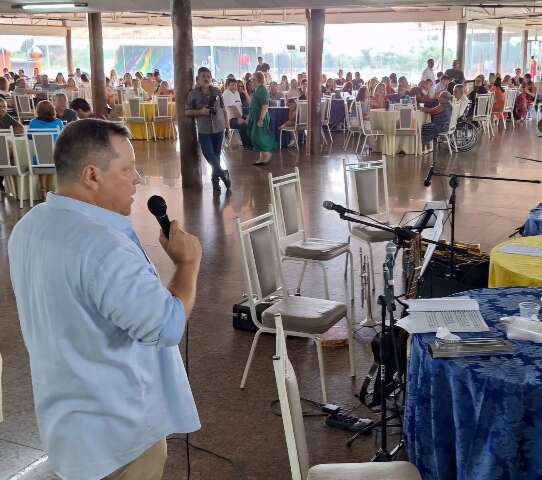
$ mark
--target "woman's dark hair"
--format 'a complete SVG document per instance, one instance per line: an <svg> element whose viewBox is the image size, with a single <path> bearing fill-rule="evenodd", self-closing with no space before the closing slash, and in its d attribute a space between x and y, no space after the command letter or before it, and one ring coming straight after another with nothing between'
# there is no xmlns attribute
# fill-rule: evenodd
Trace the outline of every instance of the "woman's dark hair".
<svg viewBox="0 0 542 480"><path fill-rule="evenodd" d="M81 81L85 82L89 82L89 78L87 74L86 73L82 73L80 79L81 77Z"/></svg>
<svg viewBox="0 0 542 480"><path fill-rule="evenodd" d="M56 111L53 105L50 101L46 100L42 100L37 104L36 111L37 118L46 122L50 122L56 118Z"/></svg>
<svg viewBox="0 0 542 480"><path fill-rule="evenodd" d="M89 104L85 99L81 98L76 98L71 101L70 106L71 109L76 111L80 110L84 112L88 112L91 111L90 105Z"/></svg>
<svg viewBox="0 0 542 480"><path fill-rule="evenodd" d="M504 89L502 86L502 81L500 77L496 77L494 82L494 86L498 88L504 93L505 90Z"/></svg>

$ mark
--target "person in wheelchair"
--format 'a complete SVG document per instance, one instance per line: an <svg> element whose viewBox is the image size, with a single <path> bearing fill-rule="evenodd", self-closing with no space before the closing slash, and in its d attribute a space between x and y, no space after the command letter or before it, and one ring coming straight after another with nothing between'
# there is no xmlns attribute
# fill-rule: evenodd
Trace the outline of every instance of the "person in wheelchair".
<svg viewBox="0 0 542 480"><path fill-rule="evenodd" d="M420 110L431 115L431 122L423 124L421 133L423 147L427 146L442 133L448 131L450 119L451 119L452 107L451 103L452 99L452 95L446 90L440 92L438 99L438 105L431 108L423 107Z"/></svg>

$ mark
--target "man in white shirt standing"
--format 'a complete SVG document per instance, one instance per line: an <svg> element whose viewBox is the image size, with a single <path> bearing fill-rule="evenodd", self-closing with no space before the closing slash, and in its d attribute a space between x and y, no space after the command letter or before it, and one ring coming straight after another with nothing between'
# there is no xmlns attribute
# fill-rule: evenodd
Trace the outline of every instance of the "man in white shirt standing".
<svg viewBox="0 0 542 480"><path fill-rule="evenodd" d="M423 81L430 79L433 83L434 85L435 81L435 75L433 70L434 64L434 58L433 60L432 58L427 60L427 68L423 71L421 79Z"/></svg>
<svg viewBox="0 0 542 480"><path fill-rule="evenodd" d="M222 94L224 105L226 109L230 128L238 130L243 144L244 148L249 149L251 146L250 138L248 130L248 123L246 117L243 116L242 111L242 102L237 87L237 81L233 78L229 78L226 83L226 88Z"/></svg>

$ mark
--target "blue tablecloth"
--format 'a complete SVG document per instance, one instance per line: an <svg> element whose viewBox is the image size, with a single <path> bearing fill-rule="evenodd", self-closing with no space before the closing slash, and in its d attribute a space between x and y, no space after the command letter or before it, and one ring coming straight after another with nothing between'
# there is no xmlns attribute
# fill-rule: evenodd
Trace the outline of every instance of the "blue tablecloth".
<svg viewBox="0 0 542 480"><path fill-rule="evenodd" d="M270 107L268 111L270 119L270 128L276 139L278 144L280 137L280 132L279 127L283 124L288 120L289 112L288 107ZM283 146L285 146L289 142L285 141L287 142L283 142Z"/></svg>
<svg viewBox="0 0 542 480"><path fill-rule="evenodd" d="M330 114L330 124L332 129L338 128L340 124L343 124L345 120L345 102L342 98L340 99L333 98L331 103Z"/></svg>
<svg viewBox="0 0 542 480"><path fill-rule="evenodd" d="M428 345L434 338L433 334L413 335L409 366L405 418L405 438L410 459L419 469L424 480L529 480L542 479L542 345L526 342L514 342L515 352L513 356L475 357L468 359L432 359L428 351ZM475 290L462 293L479 301L482 314L490 327L504 335L504 328L496 323L501 316L517 314L519 301L540 301L542 289L509 288Z"/></svg>

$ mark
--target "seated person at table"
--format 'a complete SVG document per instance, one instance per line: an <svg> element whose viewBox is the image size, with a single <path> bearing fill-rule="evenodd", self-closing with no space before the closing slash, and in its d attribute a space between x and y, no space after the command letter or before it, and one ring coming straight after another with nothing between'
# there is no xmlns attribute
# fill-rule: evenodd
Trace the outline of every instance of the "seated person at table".
<svg viewBox="0 0 542 480"><path fill-rule="evenodd" d="M248 130L248 122L246 116L243 116L242 109L243 106L240 95L238 91L238 82L234 79L228 79L226 82L226 88L223 93L222 96L227 115L230 128L238 130L245 150L251 147L249 131Z"/></svg>
<svg viewBox="0 0 542 480"><path fill-rule="evenodd" d="M369 112L370 108L369 95L369 89L365 86L361 86L357 93L356 100L359 104L364 122L369 122ZM369 126L367 123L366 125L368 128Z"/></svg>
<svg viewBox="0 0 542 480"><path fill-rule="evenodd" d="M70 108L76 112L78 119L90 118L94 118L95 116L91 109L90 105L85 99L81 98L75 98L70 104Z"/></svg>
<svg viewBox="0 0 542 480"><path fill-rule="evenodd" d="M529 114L530 108L534 102L536 97L536 93L535 89L534 84L531 80L530 74L525 74L524 77L523 82L519 90L519 94L517 98L515 108L514 110L515 118L519 120L526 120Z"/></svg>
<svg viewBox="0 0 542 480"><path fill-rule="evenodd" d="M392 72L389 77L391 86L395 91L398 87L398 83L397 74L393 72ZM404 78L403 76L402 78Z"/></svg>
<svg viewBox="0 0 542 480"><path fill-rule="evenodd" d="M247 111L250 105L250 96L247 94L243 80L238 80L237 83L237 89L239 93L241 100L242 104L242 108L247 109Z"/></svg>
<svg viewBox="0 0 542 480"><path fill-rule="evenodd" d="M280 101L284 99L284 94L280 89L278 83L273 81L270 85L269 96L270 102L278 103L280 106Z"/></svg>
<svg viewBox="0 0 542 480"><path fill-rule="evenodd" d="M46 100L38 102L36 109L36 118L32 119L28 127L29 130L45 130L56 129L60 132L64 127L64 123L60 119L56 117L56 111L52 103ZM39 175L39 180L42 199L45 199L48 188L48 179L54 175ZM37 163L37 159L34 155L32 162L35 166ZM58 134L54 134L53 137L55 143L58 138Z"/></svg>
<svg viewBox="0 0 542 480"><path fill-rule="evenodd" d="M440 80L435 89L435 93L437 97L437 99L442 91L447 91L448 86L450 82L450 78L448 76L444 75L443 75Z"/></svg>
<svg viewBox="0 0 542 480"><path fill-rule="evenodd" d="M288 98L286 103L288 110L288 119L285 123L280 126L281 129L287 127L294 127L296 124L297 105L296 100L292 98ZM288 148L296 147L296 140L290 132L284 132L281 134L287 134L290 136L290 140L288 144Z"/></svg>
<svg viewBox="0 0 542 480"><path fill-rule="evenodd" d="M55 79L55 83L59 86L64 86L66 83L66 81L63 74L60 71L57 75Z"/></svg>
<svg viewBox="0 0 542 480"><path fill-rule="evenodd" d="M352 95L353 91L353 86L351 81L347 81L343 86L342 92Z"/></svg>
<svg viewBox="0 0 542 480"><path fill-rule="evenodd" d="M482 75L478 75L474 80L474 84L473 88L469 94L468 98L470 102L470 106L467 114L469 117L473 115L475 107L476 99L477 95L487 94L488 92L487 88L483 85L484 81L484 77Z"/></svg>
<svg viewBox="0 0 542 480"><path fill-rule="evenodd" d="M463 84L456 84L453 91L453 103L459 103L460 106L459 111L459 117L464 115L469 105L469 101L467 97L464 92L464 88Z"/></svg>
<svg viewBox="0 0 542 480"><path fill-rule="evenodd" d="M330 78L328 78L325 85L323 86L322 90L322 94L325 95L335 95L336 89L336 84L334 79Z"/></svg>
<svg viewBox="0 0 542 480"><path fill-rule="evenodd" d="M360 88L364 83L362 79L361 78L359 70L358 72L355 72L353 82L352 80L354 90L359 90Z"/></svg>
<svg viewBox="0 0 542 480"><path fill-rule="evenodd" d="M353 78L353 76L352 72L347 72L345 80L345 83L350 82L352 82Z"/></svg>
<svg viewBox="0 0 542 480"><path fill-rule="evenodd" d="M24 128L22 124L18 120L8 113L8 108L6 100L0 97L0 129L8 129L12 126L14 133L19 135L24 133Z"/></svg>
<svg viewBox="0 0 542 480"><path fill-rule="evenodd" d="M502 87L501 82L501 78L497 76L493 80L493 84L490 90L494 93L493 114L493 118L498 121L499 120L504 120L505 119L503 111L505 106L505 97L506 99L505 91Z"/></svg>
<svg viewBox="0 0 542 480"><path fill-rule="evenodd" d="M20 134L24 133L24 128L22 124L9 114L8 115L8 110L6 100L0 97L0 129L8 129L13 126L13 132L16 134ZM0 191L4 191L3 180L3 176L0 176Z"/></svg>
<svg viewBox="0 0 542 480"><path fill-rule="evenodd" d="M448 131L452 110L451 100L452 96L445 90L439 94L438 100L439 102L437 106L430 108L421 108L420 110L431 115L431 122L423 125L421 134L422 136L422 144L425 146L430 144L441 133Z"/></svg>
<svg viewBox="0 0 542 480"><path fill-rule="evenodd" d="M410 90L409 82L405 76L401 76L398 80L398 84L397 89L402 88L402 89L407 91Z"/></svg>
<svg viewBox="0 0 542 480"><path fill-rule="evenodd" d="M16 114L15 110L15 106L14 99L12 95L9 91L9 82L4 77L0 77L0 98L5 100L8 108L8 112L12 114Z"/></svg>
<svg viewBox="0 0 542 480"><path fill-rule="evenodd" d="M65 88L64 86L64 91L67 92L77 92L78 90L78 88L75 80L73 76L70 76L67 80Z"/></svg>
<svg viewBox="0 0 542 480"><path fill-rule="evenodd" d="M307 79L303 79L300 86L300 93L298 99L299 100L303 100L301 101L307 100L308 90L308 81Z"/></svg>
<svg viewBox="0 0 542 480"><path fill-rule="evenodd" d="M287 92L289 89L290 88L288 78L286 75L282 75L280 84L280 88L283 92Z"/></svg>
<svg viewBox="0 0 542 480"><path fill-rule="evenodd" d="M507 74L507 75L504 76L501 83L503 87L511 88L513 87L512 78L511 76Z"/></svg>
<svg viewBox="0 0 542 480"><path fill-rule="evenodd" d="M15 83L15 87L13 91L14 96L15 95L25 95L29 93L29 91L28 87L24 78L19 77Z"/></svg>
<svg viewBox="0 0 542 480"><path fill-rule="evenodd" d="M297 81L296 79L292 79L290 83L290 88L286 94L287 98L298 98L300 94L299 86Z"/></svg>
<svg viewBox="0 0 542 480"><path fill-rule="evenodd" d="M169 85L167 81L161 81L155 93L158 96L168 96L170 97L170 101L175 101L175 94L174 90L170 89Z"/></svg>
<svg viewBox="0 0 542 480"><path fill-rule="evenodd" d="M134 99L135 98L139 98L142 102L145 101L147 95L145 91L141 86L141 83L139 79L134 79L132 83L132 86L131 91Z"/></svg>
<svg viewBox="0 0 542 480"><path fill-rule="evenodd" d="M77 120L77 116L76 112L68 107L67 97L65 93L56 93L54 100L54 105L56 112L57 118L67 123Z"/></svg>
<svg viewBox="0 0 542 480"><path fill-rule="evenodd" d="M391 84L389 77L385 76L383 77L382 78L382 82L381 82L385 87L385 91L386 95L393 95L395 92Z"/></svg>
<svg viewBox="0 0 542 480"><path fill-rule="evenodd" d="M338 77L335 81L336 85L338 86L342 86L345 82L346 81L343 75L344 75L344 71L341 69L339 69L338 72Z"/></svg>
<svg viewBox="0 0 542 480"><path fill-rule="evenodd" d="M131 74L127 72L127 73L124 74L122 80L122 84L125 88L129 88L132 87L132 78Z"/></svg>
<svg viewBox="0 0 542 480"><path fill-rule="evenodd" d="M381 109L385 108L386 103L387 99L386 92L386 87L383 83L379 83L375 88L372 96L369 101L370 107L372 109Z"/></svg>

